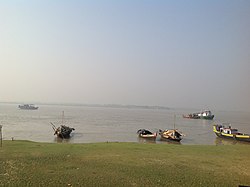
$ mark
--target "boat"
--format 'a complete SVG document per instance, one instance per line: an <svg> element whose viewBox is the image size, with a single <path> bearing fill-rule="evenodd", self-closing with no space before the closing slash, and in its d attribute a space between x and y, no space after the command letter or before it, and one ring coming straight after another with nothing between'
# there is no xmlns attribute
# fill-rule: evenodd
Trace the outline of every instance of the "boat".
<svg viewBox="0 0 250 187"><path fill-rule="evenodd" d="M62 125L61 125L58 127L57 127L51 122L52 127L54 131L54 135L57 135L58 138L66 139L70 138L70 135L73 130L75 130L74 128L67 126L63 124L64 122L64 112L63 110L62 121Z"/></svg>
<svg viewBox="0 0 250 187"><path fill-rule="evenodd" d="M18 105L19 110L20 109L27 110L36 110L40 107L38 107L33 104L24 104L22 105Z"/></svg>
<svg viewBox="0 0 250 187"><path fill-rule="evenodd" d="M250 142L250 134L246 134L239 132L238 133L238 129L232 128L230 124L226 125L226 126L223 124L217 124L213 125L213 132L215 132L215 133L218 137L230 139L241 141L243 141Z"/></svg>
<svg viewBox="0 0 250 187"><path fill-rule="evenodd" d="M204 119L211 120L215 117L214 116L210 110L207 110L203 111L197 115L201 118L199 119Z"/></svg>
<svg viewBox="0 0 250 187"><path fill-rule="evenodd" d="M157 135L157 132L153 133L148 130L144 129L139 129L137 132L138 136L142 138L152 139L156 139Z"/></svg>
<svg viewBox="0 0 250 187"><path fill-rule="evenodd" d="M73 130L75 130L75 129L65 125L62 125L56 128L53 123L51 123L54 130L54 135L58 135L56 136L63 139L67 139L70 138L70 135Z"/></svg>
<svg viewBox="0 0 250 187"><path fill-rule="evenodd" d="M211 120L215 117L214 116L210 110L205 110L197 113L193 113L185 115L183 115L183 118L198 119L202 119Z"/></svg>
<svg viewBox="0 0 250 187"><path fill-rule="evenodd" d="M159 135L160 135L162 140L168 140L180 142L182 139L183 134L176 129L167 129L163 131L161 130L159 130Z"/></svg>
<svg viewBox="0 0 250 187"><path fill-rule="evenodd" d="M163 131L160 128L159 131L159 135L160 135L162 140L169 140L179 142L183 139L182 138L183 134L176 129L175 126L176 115L174 115L174 125L173 129L167 129Z"/></svg>

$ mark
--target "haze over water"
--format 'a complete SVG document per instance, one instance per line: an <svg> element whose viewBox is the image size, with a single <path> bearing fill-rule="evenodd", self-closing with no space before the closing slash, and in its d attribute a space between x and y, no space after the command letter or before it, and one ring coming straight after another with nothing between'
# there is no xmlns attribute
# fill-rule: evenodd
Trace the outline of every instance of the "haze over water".
<svg viewBox="0 0 250 187"><path fill-rule="evenodd" d="M38 110L22 110L18 109L16 104L0 104L0 122L3 127L3 139L9 140L13 137L16 139L28 140L40 142L61 142L53 134L53 130L50 121L57 126L62 125L62 111L64 111L65 116L63 120L65 124L75 128L71 138L68 142L73 143L110 142L143 142L144 140L138 139L137 130L143 128L155 131L159 129L170 129L174 127L174 116L176 114L175 127L185 134L180 144L233 144L237 142L218 139L212 131L212 124L219 122L223 122L231 123L233 127L238 128L240 132L250 133L250 116L249 112L212 111L215 115L215 120L186 119L182 118L182 114L200 111L193 109L159 109L115 107L79 106L47 105L40 105ZM159 137L155 143L167 143L159 140Z"/></svg>
<svg viewBox="0 0 250 187"><path fill-rule="evenodd" d="M152 1L148 0L142 1L116 1L112 0L106 1L91 0L79 1L51 1L47 0L39 1L23 0L25 1L0 1L0 83L1 87L0 102L39 103L63 103L108 104L165 106L175 108L196 108L200 109L206 107L217 110L236 111L250 111L250 65L249 60L250 42L250 1L242 0L201 1L193 0L188 1L162 0Z"/></svg>

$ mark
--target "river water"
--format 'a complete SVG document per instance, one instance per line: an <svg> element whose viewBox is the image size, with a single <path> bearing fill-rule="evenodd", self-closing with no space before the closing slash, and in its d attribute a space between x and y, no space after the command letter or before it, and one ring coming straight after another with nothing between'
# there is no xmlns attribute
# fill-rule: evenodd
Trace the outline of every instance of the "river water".
<svg viewBox="0 0 250 187"><path fill-rule="evenodd" d="M188 119L182 118L182 114L197 112L197 110L191 109L166 109L128 108L124 107L120 108L111 107L83 106L44 105L39 105L39 110L21 110L17 108L17 104L0 104L0 125L3 125L2 131L4 140L29 140L39 142L60 142L61 140L56 138L50 122L58 126L62 124L62 111L64 111L64 124L75 128L70 139L65 141L72 143L112 142L144 142L145 140L139 139L136 133L138 129L144 128L153 131L160 129L170 129L175 127L185 134L180 144L206 144L210 145L221 144L242 144L239 142L224 140L216 137L212 130L213 123L231 123L231 127L238 128L240 132L250 133L250 112L211 111L215 114L215 120ZM156 141L150 143L170 143L161 141L158 137ZM174 115L177 118L174 120Z"/></svg>

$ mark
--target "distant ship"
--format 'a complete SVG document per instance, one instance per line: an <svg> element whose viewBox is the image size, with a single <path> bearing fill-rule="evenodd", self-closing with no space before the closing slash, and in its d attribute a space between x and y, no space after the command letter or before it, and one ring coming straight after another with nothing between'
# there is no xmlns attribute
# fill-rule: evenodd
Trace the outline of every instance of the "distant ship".
<svg viewBox="0 0 250 187"><path fill-rule="evenodd" d="M194 113L186 115L183 115L183 118L198 119L204 119L211 120L215 117L214 116L210 110L206 110L204 111L203 111L199 113Z"/></svg>
<svg viewBox="0 0 250 187"><path fill-rule="evenodd" d="M19 109L28 110L36 110L40 107L38 107L33 104L22 104L24 105L19 105L18 107Z"/></svg>

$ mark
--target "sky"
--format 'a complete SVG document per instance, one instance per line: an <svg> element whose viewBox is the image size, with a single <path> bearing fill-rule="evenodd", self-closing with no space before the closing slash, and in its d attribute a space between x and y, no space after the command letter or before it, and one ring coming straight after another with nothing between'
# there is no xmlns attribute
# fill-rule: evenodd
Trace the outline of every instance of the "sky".
<svg viewBox="0 0 250 187"><path fill-rule="evenodd" d="M88 0L84 1L76 0L46 0L28 1L12 0L8 1L0 0L0 102L35 102L58 103L96 104L149 105L157 106L194 108L220 110L233 110L250 111L250 1L244 0L226 0L188 1L146 0L142 1L136 0L117 1L113 0Z"/></svg>

